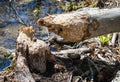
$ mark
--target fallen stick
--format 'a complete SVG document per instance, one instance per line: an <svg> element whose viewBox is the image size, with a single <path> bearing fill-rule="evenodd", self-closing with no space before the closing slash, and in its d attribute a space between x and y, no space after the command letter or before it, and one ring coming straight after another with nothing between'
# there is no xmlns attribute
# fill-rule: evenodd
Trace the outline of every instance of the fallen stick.
<svg viewBox="0 0 120 82"><path fill-rule="evenodd" d="M113 33L112 40L111 39L112 45L114 48L115 44L118 34L117 33Z"/></svg>
<svg viewBox="0 0 120 82"><path fill-rule="evenodd" d="M80 48L76 49L73 49L63 50L56 52L51 52L53 55L64 58L70 58L75 59L76 58L80 58L81 54L87 52L91 51L90 50L89 48Z"/></svg>
<svg viewBox="0 0 120 82"><path fill-rule="evenodd" d="M37 22L40 26L44 26L48 28L49 30L50 31L51 31L59 35L65 39L65 41L74 42L80 41L88 38L95 37L101 35L110 33L115 32L119 32L120 30L120 8L105 9L91 8L82 8L84 9L80 9L79 11L67 13L52 15L42 18L40 18Z"/></svg>

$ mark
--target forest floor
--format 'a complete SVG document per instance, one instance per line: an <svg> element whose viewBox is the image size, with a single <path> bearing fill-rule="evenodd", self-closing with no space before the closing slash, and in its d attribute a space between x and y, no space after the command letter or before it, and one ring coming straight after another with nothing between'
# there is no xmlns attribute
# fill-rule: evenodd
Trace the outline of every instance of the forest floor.
<svg viewBox="0 0 120 82"><path fill-rule="evenodd" d="M55 65L53 63L49 62L47 62L47 70L44 74L36 73L32 73L33 76L36 81L37 82L111 82L116 75L117 73L120 69L120 33L113 33L106 35L102 35L107 38L107 36L112 36L112 38L104 44L102 44L99 37L97 37L85 40L80 42L69 44L59 43L55 41L53 41L50 43L50 47L55 48L57 51L71 49L89 49L86 51L81 52L80 56L79 57L76 53L77 57L71 58L73 57L67 58L57 58L63 62ZM97 4L99 7L104 8L111 8L120 7L120 0L108 0L105 2L101 2ZM4 73L1 73L0 75L1 76L6 75L5 71ZM118 75L120 79L120 74L118 74ZM120 82L118 81L112 81L115 82ZM103 1L105 0L101 0L99 1ZM1 77L0 77L0 81L1 81Z"/></svg>
<svg viewBox="0 0 120 82"><path fill-rule="evenodd" d="M48 65L48 71L45 73L44 78L41 79L41 82L45 81L46 82L46 80L49 82L85 82L110 82L116 77L116 73L120 78L120 74L117 73L120 69L120 33L110 33L112 34L102 35L107 38L107 36L112 36L112 38L104 44L101 43L100 38L101 37L97 37L93 38L80 42L70 45L54 42L51 45L55 47L58 50L63 50L71 48L72 49L85 49L83 48L89 49L86 53L86 51L81 53L80 58L79 56L75 58L65 59L62 58L63 64L61 65L57 65L59 66L55 67L59 69L57 70L54 68L50 68L54 66ZM108 8L115 8L120 7L120 0L107 0L105 3L104 0L100 0L101 2L97 4L98 6L99 7L103 9ZM112 82L119 82L119 80L114 81ZM64 68L65 69L60 69L60 68Z"/></svg>

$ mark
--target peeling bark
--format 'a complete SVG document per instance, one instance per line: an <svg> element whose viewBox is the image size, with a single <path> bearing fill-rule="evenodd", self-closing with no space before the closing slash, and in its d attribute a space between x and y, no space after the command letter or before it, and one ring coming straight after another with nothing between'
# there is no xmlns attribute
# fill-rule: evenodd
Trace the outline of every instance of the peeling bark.
<svg viewBox="0 0 120 82"><path fill-rule="evenodd" d="M64 41L75 42L80 41L85 39L98 36L104 34L106 34L114 32L119 32L120 30L120 8L106 9L90 8L84 8L77 11L78 12L73 12L61 14L52 15L42 18L40 18L37 22L40 26L44 26L48 28L49 30L50 31L51 31L61 36L66 40Z"/></svg>

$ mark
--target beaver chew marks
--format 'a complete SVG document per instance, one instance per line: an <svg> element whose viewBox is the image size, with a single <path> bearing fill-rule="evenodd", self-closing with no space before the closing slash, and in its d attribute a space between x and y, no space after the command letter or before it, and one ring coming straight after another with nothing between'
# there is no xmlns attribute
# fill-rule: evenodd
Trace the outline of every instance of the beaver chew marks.
<svg viewBox="0 0 120 82"><path fill-rule="evenodd" d="M99 21L98 23L97 19L93 19L92 22L92 26L94 31L96 31L97 30L99 26Z"/></svg>
<svg viewBox="0 0 120 82"><path fill-rule="evenodd" d="M44 26L48 28L48 30L53 32L61 36L66 40L64 41L75 42L82 40L88 36L89 34L90 36L89 29L89 16L87 14L83 13L82 14L78 12L72 12L74 13L70 13L55 15L51 15L44 18L39 19L37 22L40 26Z"/></svg>
<svg viewBox="0 0 120 82"><path fill-rule="evenodd" d="M33 73L34 71L34 70L40 73L44 73L46 70L46 63L47 59L48 59L52 56L49 50L48 43L47 45L44 41L37 39L34 35L34 29L33 31L32 27L25 27L25 26L19 29L19 34L17 40L17 50L16 48L17 52L16 50L18 56L20 55L21 57L21 55L25 57L26 57L26 60L29 68ZM21 58L20 61L18 58L18 68L21 67L19 64L21 62ZM33 39L36 38L36 40Z"/></svg>
<svg viewBox="0 0 120 82"><path fill-rule="evenodd" d="M19 30L19 32L21 32L25 34L27 34L25 35L31 39L32 39L36 36L34 36L34 31L32 27L33 26L27 27L22 26Z"/></svg>

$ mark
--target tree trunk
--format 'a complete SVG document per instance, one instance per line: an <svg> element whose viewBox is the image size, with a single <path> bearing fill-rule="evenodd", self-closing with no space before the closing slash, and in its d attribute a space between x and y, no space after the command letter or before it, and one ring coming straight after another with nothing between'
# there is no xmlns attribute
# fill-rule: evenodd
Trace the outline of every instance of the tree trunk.
<svg viewBox="0 0 120 82"><path fill-rule="evenodd" d="M20 28L19 33L19 35L17 39L16 53L17 57L16 68L15 80L16 79L20 82L35 82L31 74L31 72L44 73L46 70L46 65L47 57L48 59L50 55L51 57L51 53L50 53L48 45L44 42L35 38L33 29L30 27L22 27L24 28Z"/></svg>
<svg viewBox="0 0 120 82"><path fill-rule="evenodd" d="M48 28L49 30L50 31L51 31L61 36L66 40L64 41L75 42L80 41L88 38L95 37L101 35L110 33L115 32L119 32L120 30L120 8L106 9L89 8L85 8L81 9L77 11L68 13L53 15L48 16L44 18L40 18L37 22L40 26L44 26Z"/></svg>

